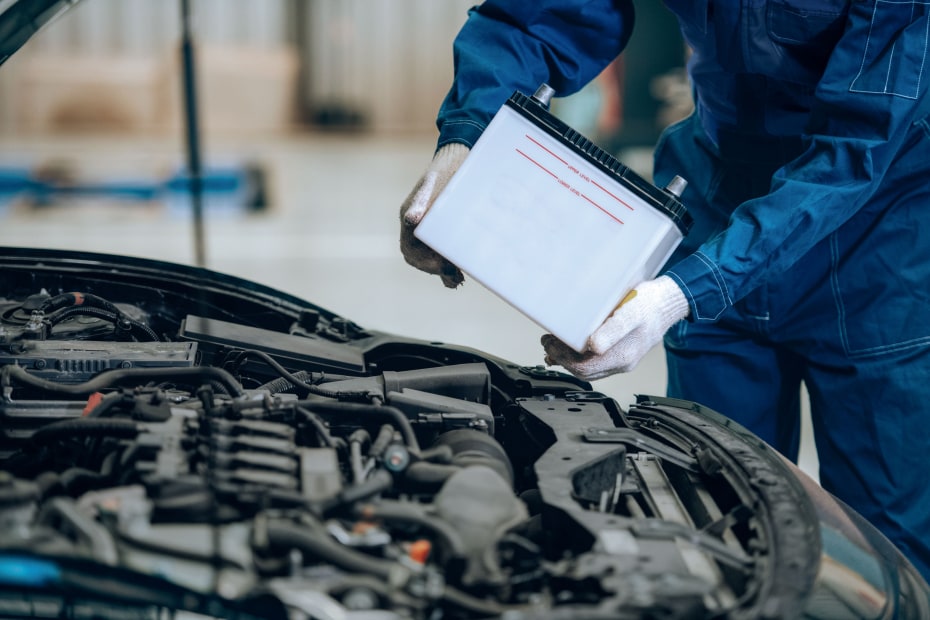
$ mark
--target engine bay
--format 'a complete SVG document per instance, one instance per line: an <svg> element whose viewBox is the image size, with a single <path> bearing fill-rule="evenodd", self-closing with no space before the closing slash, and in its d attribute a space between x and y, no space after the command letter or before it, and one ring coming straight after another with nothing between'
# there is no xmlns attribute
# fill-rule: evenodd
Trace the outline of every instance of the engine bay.
<svg viewBox="0 0 930 620"><path fill-rule="evenodd" d="M2 270L0 294L0 613L37 617L152 618L629 618L783 617L797 612L811 588L820 553L813 511L796 480L785 476L780 458L748 434L734 431L693 404L643 396L627 409L573 377L539 367L522 367L467 348L370 332L342 317L256 285L191 269L164 273L147 265L26 259Z"/></svg>

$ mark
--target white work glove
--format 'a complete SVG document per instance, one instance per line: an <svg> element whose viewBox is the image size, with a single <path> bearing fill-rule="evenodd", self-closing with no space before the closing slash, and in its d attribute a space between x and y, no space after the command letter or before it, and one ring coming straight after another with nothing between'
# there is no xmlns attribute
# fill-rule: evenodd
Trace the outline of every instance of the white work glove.
<svg viewBox="0 0 930 620"><path fill-rule="evenodd" d="M573 375L585 380L595 380L617 373L628 372L636 366L646 353L661 341L666 331L674 324L689 314L688 301L679 286L669 276L661 276L653 280L643 282L633 290L613 313L589 338L584 353L578 353L550 334L543 335L542 341L546 354L546 363L550 365L560 365Z"/></svg>
<svg viewBox="0 0 930 620"><path fill-rule="evenodd" d="M440 193L468 155L470 148L461 143L450 143L440 148L436 153L426 171L402 205L400 213L401 225L400 243L401 251L407 263L426 273L439 275L445 287L454 288L463 283L465 277L458 268L414 236L413 231Z"/></svg>

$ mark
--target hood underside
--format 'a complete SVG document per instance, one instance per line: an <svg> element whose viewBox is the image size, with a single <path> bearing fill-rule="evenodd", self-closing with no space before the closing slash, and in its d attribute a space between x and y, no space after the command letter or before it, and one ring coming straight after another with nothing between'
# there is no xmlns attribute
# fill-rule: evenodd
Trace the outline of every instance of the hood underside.
<svg viewBox="0 0 930 620"><path fill-rule="evenodd" d="M0 0L0 66L25 44L32 36L79 0Z"/></svg>

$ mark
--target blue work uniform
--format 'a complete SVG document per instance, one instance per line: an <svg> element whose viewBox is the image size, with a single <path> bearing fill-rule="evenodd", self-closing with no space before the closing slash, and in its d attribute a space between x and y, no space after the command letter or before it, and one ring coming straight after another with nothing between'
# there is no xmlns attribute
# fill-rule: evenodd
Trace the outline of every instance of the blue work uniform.
<svg viewBox="0 0 930 620"><path fill-rule="evenodd" d="M930 3L904 0L667 0L692 51L688 64L696 106L693 116L665 130L655 150L655 183L662 186L677 173L690 181L683 200L697 223L664 272L678 283L690 302L690 318L673 326L665 338L670 395L700 402L740 422L789 457L797 458L801 380L808 388L819 457L821 484L875 524L930 578L930 485L927 480L930 431L930 114L928 43L930 36ZM455 43L455 81L439 113L440 146L454 141L472 146L497 109L515 89L531 92L544 81L566 96L594 78L624 47L634 22L631 2L620 0L490 0L472 10Z"/></svg>

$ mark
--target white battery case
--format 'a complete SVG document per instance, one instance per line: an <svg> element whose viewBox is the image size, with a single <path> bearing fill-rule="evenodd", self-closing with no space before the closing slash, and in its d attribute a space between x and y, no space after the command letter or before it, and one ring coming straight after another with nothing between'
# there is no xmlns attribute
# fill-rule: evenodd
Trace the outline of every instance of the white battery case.
<svg viewBox="0 0 930 620"><path fill-rule="evenodd" d="M577 351L583 351L588 338L636 284L657 274L685 235L692 221L675 193L654 187L549 113L542 101L517 93L497 113L463 163L415 230L415 235L470 276Z"/></svg>

